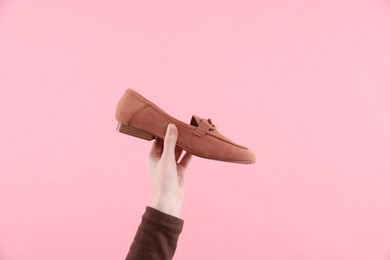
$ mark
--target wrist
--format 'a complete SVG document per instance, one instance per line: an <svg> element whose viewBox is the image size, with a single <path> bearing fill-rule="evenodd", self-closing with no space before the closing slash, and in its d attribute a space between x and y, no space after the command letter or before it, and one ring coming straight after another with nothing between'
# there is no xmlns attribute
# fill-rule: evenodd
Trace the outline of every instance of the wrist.
<svg viewBox="0 0 390 260"><path fill-rule="evenodd" d="M150 204L150 207L165 213L179 218L181 212L183 201L176 196L174 195L161 195L157 196L155 195Z"/></svg>

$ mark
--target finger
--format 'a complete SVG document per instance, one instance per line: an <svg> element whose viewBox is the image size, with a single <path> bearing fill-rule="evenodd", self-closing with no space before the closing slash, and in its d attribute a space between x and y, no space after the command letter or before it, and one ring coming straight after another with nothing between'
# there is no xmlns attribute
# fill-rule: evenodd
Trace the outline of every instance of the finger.
<svg viewBox="0 0 390 260"><path fill-rule="evenodd" d="M193 156L191 153L187 152L186 152L183 157L178 164L178 183L180 188L183 189L184 187L184 176L189 163Z"/></svg>
<svg viewBox="0 0 390 260"><path fill-rule="evenodd" d="M173 124L169 124L167 128L166 133L164 140L163 155L164 156L175 158L175 150L178 133L176 126Z"/></svg>
<svg viewBox="0 0 390 260"><path fill-rule="evenodd" d="M157 159L161 158L162 153L163 149L163 141L160 139L156 139L153 143L152 147L150 151L149 156L150 158Z"/></svg>
<svg viewBox="0 0 390 260"><path fill-rule="evenodd" d="M191 153L187 152L186 152L182 159L180 160L179 165L183 167L184 171L188 166L188 165L191 160L193 156Z"/></svg>
<svg viewBox="0 0 390 260"><path fill-rule="evenodd" d="M177 162L179 159L183 151L184 150L180 147L176 145L175 152L175 161Z"/></svg>

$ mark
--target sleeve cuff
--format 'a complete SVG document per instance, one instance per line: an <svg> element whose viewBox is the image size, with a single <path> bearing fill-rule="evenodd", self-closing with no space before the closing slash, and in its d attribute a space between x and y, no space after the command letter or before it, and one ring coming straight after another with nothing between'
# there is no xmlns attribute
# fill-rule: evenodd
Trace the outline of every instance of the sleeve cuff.
<svg viewBox="0 0 390 260"><path fill-rule="evenodd" d="M184 222L182 219L176 217L165 213L151 207L147 206L144 214L142 218L146 221L150 222L154 225L160 226L161 228L169 230L177 234L181 233L183 228Z"/></svg>

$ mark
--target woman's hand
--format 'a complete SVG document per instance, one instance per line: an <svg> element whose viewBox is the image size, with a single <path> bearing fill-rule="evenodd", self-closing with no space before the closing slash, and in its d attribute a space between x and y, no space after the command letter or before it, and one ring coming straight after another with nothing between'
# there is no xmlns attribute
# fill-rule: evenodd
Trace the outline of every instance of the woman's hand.
<svg viewBox="0 0 390 260"><path fill-rule="evenodd" d="M156 139L153 144L152 148L146 162L149 174L152 181L153 191L152 200L150 206L151 207L173 216L179 217L183 203L184 197L184 173L192 156L190 153L186 152L179 163L179 159L183 150L179 147L175 145L178 137L178 131L175 125L169 123L164 140Z"/></svg>

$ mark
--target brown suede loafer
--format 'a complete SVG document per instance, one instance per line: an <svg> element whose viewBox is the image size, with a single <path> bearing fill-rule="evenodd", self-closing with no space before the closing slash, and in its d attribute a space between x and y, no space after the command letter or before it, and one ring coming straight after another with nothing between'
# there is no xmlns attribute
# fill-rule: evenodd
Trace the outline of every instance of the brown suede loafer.
<svg viewBox="0 0 390 260"><path fill-rule="evenodd" d="M210 119L202 119L194 114L189 125L168 115L167 113L132 89L127 89L119 101L116 110L116 118L119 123L117 129L119 132L147 140L151 140L157 138L164 139L167 126L171 123L175 124L179 132L177 145L186 151L203 158L228 162L248 164L255 163L256 157L248 148L233 142L220 133Z"/></svg>

